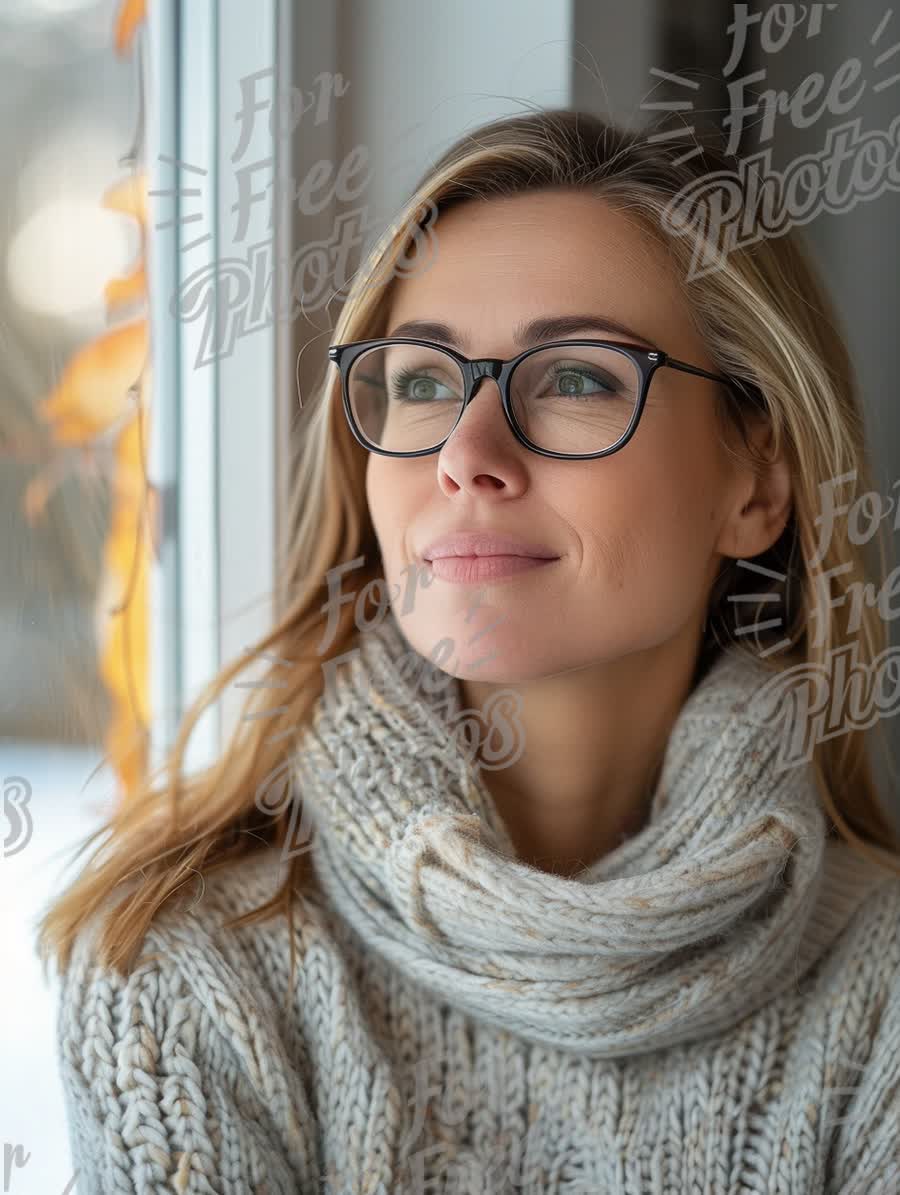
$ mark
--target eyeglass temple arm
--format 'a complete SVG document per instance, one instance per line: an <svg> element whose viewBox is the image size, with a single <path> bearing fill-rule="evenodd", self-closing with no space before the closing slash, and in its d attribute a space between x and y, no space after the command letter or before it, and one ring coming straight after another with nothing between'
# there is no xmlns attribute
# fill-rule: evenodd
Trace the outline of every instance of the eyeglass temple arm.
<svg viewBox="0 0 900 1195"><path fill-rule="evenodd" d="M675 369L723 383L743 397L747 398L756 405L763 409L767 406L761 391L755 385L721 374L716 374L674 359L667 356L662 363Z"/></svg>

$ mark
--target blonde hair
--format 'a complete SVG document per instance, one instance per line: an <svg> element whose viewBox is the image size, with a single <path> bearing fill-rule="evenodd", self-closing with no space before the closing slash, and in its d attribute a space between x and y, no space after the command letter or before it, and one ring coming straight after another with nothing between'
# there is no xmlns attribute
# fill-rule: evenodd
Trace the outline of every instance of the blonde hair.
<svg viewBox="0 0 900 1195"><path fill-rule="evenodd" d="M630 216L662 246L684 288L687 305L719 369L745 385L746 395L722 387L722 427L744 431L756 399L771 423L774 453L784 449L791 468L794 508L778 541L751 562L769 575L730 560L712 587L701 661L709 662L727 643L757 656L774 673L800 665L830 671L830 654L852 618L851 591L875 574L885 577L884 546L878 524L879 563L871 571L845 520L837 524L820 566L823 573L839 564L834 601L824 608L807 561L817 548L815 513L820 485L852 473L862 491L872 490L861 413L847 350L820 279L795 232L731 250L714 271L690 279L691 238L664 232L665 213L678 194L713 171L733 171L736 164L713 145L685 135L653 143L644 132L623 130L592 114L545 109L497 120L459 139L419 182L397 221L355 277L333 333L335 343L383 336L390 292L423 207L439 213L461 203L554 188L585 189ZM292 498L291 525L297 528L284 568L284 592L296 593L254 651L225 667L188 710L159 776L147 778L79 848L78 856L102 835L88 865L46 912L39 925L39 952L45 964L51 951L65 970L77 932L115 893L125 895L105 912L96 948L100 963L127 973L152 919L190 879L288 838L292 801L261 810L258 795L275 775L290 775L289 751L323 690L323 663L352 649L358 632L352 602L341 607L330 648L321 655L330 568L363 557L353 576L359 592L380 575L380 556L365 498L366 451L353 439L342 410L339 379L325 365L311 401L304 400L300 419L304 432ZM835 826L852 846L879 864L881 847L900 852L897 836L879 802L861 728L815 742L812 759L818 790ZM195 775L182 775L185 747L201 714L261 652L276 658L244 706L245 715L216 763ZM293 890L313 878L306 853L291 858L286 880L269 902L228 923L227 929L284 912L293 931ZM885 626L867 601L861 615L859 661L870 668L887 646ZM774 628L769 617L776 599L785 613ZM140 874L140 884L126 891L119 886ZM755 626L753 647L743 634L747 625ZM745 458L758 460L744 435ZM814 618L820 631L815 642L810 632Z"/></svg>

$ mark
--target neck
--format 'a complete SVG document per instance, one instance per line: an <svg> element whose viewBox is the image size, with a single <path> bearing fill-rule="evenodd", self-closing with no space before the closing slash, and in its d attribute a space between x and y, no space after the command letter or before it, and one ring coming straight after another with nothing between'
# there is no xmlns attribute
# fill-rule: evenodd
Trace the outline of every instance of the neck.
<svg viewBox="0 0 900 1195"><path fill-rule="evenodd" d="M513 762L497 770L481 773L520 859L545 872L572 876L621 844L645 825L671 730L697 678L697 643L684 637L634 655L512 685L497 682L459 681L465 707L478 709L498 690L512 688L520 696L524 749Z"/></svg>

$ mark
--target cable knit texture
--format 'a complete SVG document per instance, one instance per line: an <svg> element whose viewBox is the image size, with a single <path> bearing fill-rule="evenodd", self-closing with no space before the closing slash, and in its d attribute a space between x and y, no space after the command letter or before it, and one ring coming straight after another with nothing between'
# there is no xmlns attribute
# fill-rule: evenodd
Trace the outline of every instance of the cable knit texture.
<svg viewBox="0 0 900 1195"><path fill-rule="evenodd" d="M360 638L359 652L319 703L297 746L294 772L313 826L311 845L317 883L296 894L297 980L285 1006L292 943L284 917L225 931L221 923L269 900L285 874L286 853L269 847L209 875L190 908L163 910L147 934L141 959L127 979L98 966L91 949L96 920L79 935L59 1005L59 1051L80 1195L164 1192L357 1195L522 1192L630 1195L900 1195L900 881L830 837L808 764L783 766L784 725L775 688L762 667L730 649L718 657L690 694L672 730L645 825L574 878L546 874L520 861L472 755L472 730L486 715L460 709L458 682L437 686L391 615ZM517 726L512 693L495 702L482 758L499 760Z"/></svg>

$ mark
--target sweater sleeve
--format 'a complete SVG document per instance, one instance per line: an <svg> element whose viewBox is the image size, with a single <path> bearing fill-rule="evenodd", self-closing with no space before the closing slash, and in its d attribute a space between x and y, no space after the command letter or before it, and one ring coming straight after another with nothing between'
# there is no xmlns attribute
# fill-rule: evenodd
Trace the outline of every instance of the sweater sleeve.
<svg viewBox="0 0 900 1195"><path fill-rule="evenodd" d="M318 1192L313 1120L306 1094L278 1036L271 1015L230 963L209 953L209 943L197 937L189 945L152 931L145 942L160 949L145 962L141 957L128 976L100 967L90 951L87 933L79 935L61 984L57 1018L57 1048L78 1195L238 1195Z"/></svg>
<svg viewBox="0 0 900 1195"><path fill-rule="evenodd" d="M881 911L884 915L881 923L888 931L864 945L870 968L877 959L877 972L880 976L872 991L873 1029L870 1036L871 1047L854 1067L848 1090L852 1095L838 1121L835 1165L827 1195L898 1195L900 1191L900 888L899 884L887 886Z"/></svg>

